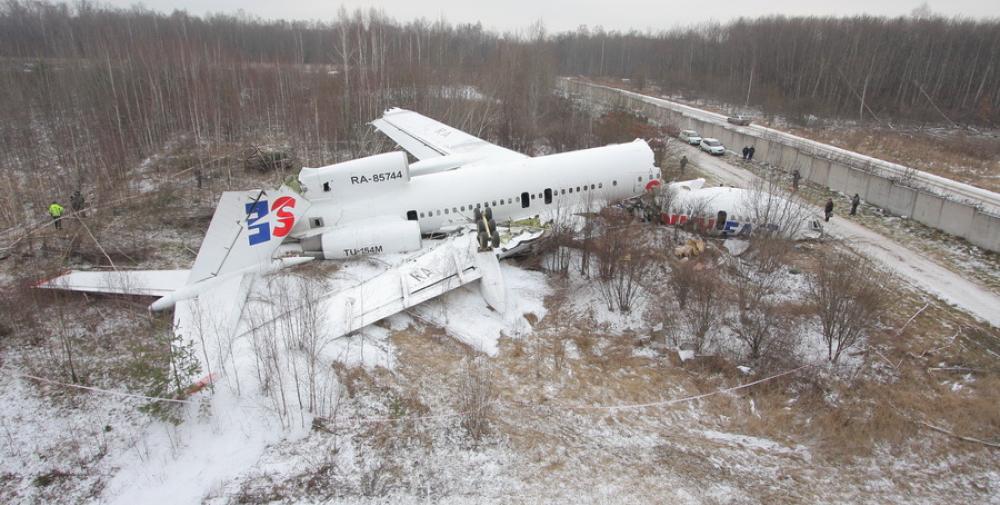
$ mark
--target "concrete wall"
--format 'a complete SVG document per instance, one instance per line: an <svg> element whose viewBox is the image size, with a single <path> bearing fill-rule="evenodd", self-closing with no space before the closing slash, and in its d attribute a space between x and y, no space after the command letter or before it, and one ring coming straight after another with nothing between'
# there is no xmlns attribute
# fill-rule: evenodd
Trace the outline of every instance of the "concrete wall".
<svg viewBox="0 0 1000 505"><path fill-rule="evenodd" d="M865 201L899 215L911 218L923 224L963 238L976 245L992 251L1000 251L1000 216L984 212L971 203L953 200L945 196L902 185L877 173L863 157L828 159L821 153L805 152L778 138L764 138L750 130L723 123L705 120L618 91L586 84L579 81L561 80L561 84L572 93L588 96L593 102L619 106L641 111L648 117L675 124L681 129L695 129L704 136L717 138L732 151L739 153L743 146L755 146L755 160L768 163L787 171L797 168L806 180L849 195L860 194Z"/></svg>

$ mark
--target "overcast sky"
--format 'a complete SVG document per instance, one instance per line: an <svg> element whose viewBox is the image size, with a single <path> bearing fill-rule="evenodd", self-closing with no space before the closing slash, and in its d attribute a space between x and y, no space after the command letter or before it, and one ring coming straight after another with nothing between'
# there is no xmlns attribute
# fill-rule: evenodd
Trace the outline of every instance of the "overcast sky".
<svg viewBox="0 0 1000 505"><path fill-rule="evenodd" d="M922 0L717 0L711 1L689 0L590 0L582 1L560 0L396 0L366 1L362 0L332 1L290 0L145 0L140 4L152 9L169 12L175 9L182 9L194 14L213 12L233 13L240 9L250 14L264 18L307 19L333 19L342 4L349 9L374 7L379 8L395 19L405 21L422 17L433 20L443 17L452 23L481 21L485 27L502 31L523 29L540 19L549 32L572 30L584 24L593 28L599 25L607 29L661 30L713 20L724 21L740 17L754 17L772 14L797 15L847 15L866 14L892 16L905 15L922 4ZM929 0L927 4L933 12L951 16L955 15L972 18L1000 18L1000 0ZM104 0L113 5L126 7L138 3L134 0Z"/></svg>

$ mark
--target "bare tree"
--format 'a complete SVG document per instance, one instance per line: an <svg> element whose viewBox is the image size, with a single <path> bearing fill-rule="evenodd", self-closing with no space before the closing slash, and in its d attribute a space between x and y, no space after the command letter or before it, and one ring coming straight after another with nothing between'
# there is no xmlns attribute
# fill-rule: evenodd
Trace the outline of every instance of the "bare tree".
<svg viewBox="0 0 1000 505"><path fill-rule="evenodd" d="M621 214L611 209L607 209L603 212L604 220L601 235L592 242L596 259L598 260L598 286L602 297L605 301L609 310L627 313L633 309L634 305L644 294L642 282L653 267L653 256L647 243L643 225L637 222L630 216Z"/></svg>
<svg viewBox="0 0 1000 505"><path fill-rule="evenodd" d="M740 206L743 213L754 226L752 234L756 236L783 240L801 238L809 228L812 217L810 207L804 204L795 196L787 192L782 184L779 172L772 170L763 176L755 179L747 190Z"/></svg>
<svg viewBox="0 0 1000 505"><path fill-rule="evenodd" d="M830 362L837 363L844 351L857 345L872 329L876 328L888 302L885 289L890 276L876 267L868 260L855 254L837 251L826 254L810 280L809 297L814 306L815 315L820 323Z"/></svg>
<svg viewBox="0 0 1000 505"><path fill-rule="evenodd" d="M718 324L722 317L725 304L722 290L723 284L716 270L709 268L696 272L687 279L690 283L687 307L681 311L681 318L688 333L688 342L696 352L703 352L708 344L707 338L711 330Z"/></svg>
<svg viewBox="0 0 1000 505"><path fill-rule="evenodd" d="M745 346L747 354L750 360L756 361L769 352L771 345L775 344L783 325L779 304L773 298L779 287L780 277L789 244L781 240L758 239L753 242L753 251L740 257L731 257L731 272L733 277L737 304L736 314L732 319L732 327L737 337Z"/></svg>
<svg viewBox="0 0 1000 505"><path fill-rule="evenodd" d="M471 357L465 361L459 396L459 409L462 414L462 425L473 440L478 443L485 436L489 433L489 425L493 410L493 404L497 396L492 369L484 357Z"/></svg>

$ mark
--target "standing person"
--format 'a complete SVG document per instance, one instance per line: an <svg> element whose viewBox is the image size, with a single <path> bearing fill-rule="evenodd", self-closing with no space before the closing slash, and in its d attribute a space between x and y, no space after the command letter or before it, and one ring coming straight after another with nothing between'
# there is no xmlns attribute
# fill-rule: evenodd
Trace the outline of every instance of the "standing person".
<svg viewBox="0 0 1000 505"><path fill-rule="evenodd" d="M750 146L748 151L748 155L747 159L751 161L752 161L755 152L755 148L752 146Z"/></svg>
<svg viewBox="0 0 1000 505"><path fill-rule="evenodd" d="M860 203L860 197L857 193L852 197L851 202L851 208L850 215L856 215L856 210Z"/></svg>
<svg viewBox="0 0 1000 505"><path fill-rule="evenodd" d="M86 217L86 215L83 211L85 204L85 198L82 194L80 190L76 190L71 196L70 201L72 210L76 213L80 215L80 217Z"/></svg>
<svg viewBox="0 0 1000 505"><path fill-rule="evenodd" d="M196 179L197 189L202 189L203 185L203 177L202 172L200 166L196 166L193 171Z"/></svg>
<svg viewBox="0 0 1000 505"><path fill-rule="evenodd" d="M825 221L828 222L833 215L834 205L832 198L829 198L825 206Z"/></svg>
<svg viewBox="0 0 1000 505"><path fill-rule="evenodd" d="M749 146L744 146L744 148L742 150L742 157L745 161L746 160L748 159L749 151Z"/></svg>
<svg viewBox="0 0 1000 505"><path fill-rule="evenodd" d="M55 228L58 230L62 229L61 217L63 216L64 209L60 204L55 201L53 201L48 208L49 215L51 216L54 222Z"/></svg>
<svg viewBox="0 0 1000 505"><path fill-rule="evenodd" d="M686 155L683 155L680 161L680 172L682 176L684 175L685 169L688 162Z"/></svg>
<svg viewBox="0 0 1000 505"><path fill-rule="evenodd" d="M797 191L799 187L799 182L801 178L801 175L798 169L796 169L798 168L794 169L792 174L793 184L793 191Z"/></svg>

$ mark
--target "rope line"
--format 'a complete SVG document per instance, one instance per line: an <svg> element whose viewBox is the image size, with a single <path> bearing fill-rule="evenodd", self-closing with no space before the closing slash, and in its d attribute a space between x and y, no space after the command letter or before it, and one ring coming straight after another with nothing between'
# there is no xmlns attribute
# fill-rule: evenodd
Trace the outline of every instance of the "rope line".
<svg viewBox="0 0 1000 505"><path fill-rule="evenodd" d="M720 394L747 388L785 376L795 373L813 365L802 366L744 384L715 390L711 392L679 398L647 403L616 405L554 405L542 406L511 402L511 406L536 410L540 408L560 410L604 410L608 411L641 409L645 408L671 405L700 399ZM12 372L4 372L9 375L26 378L54 385L84 390L117 396L157 401L162 401L183 404L192 404L197 403L189 400L148 396L61 382L32 375ZM415 416L403 416L395 417L379 416L357 417L348 420L348 425L352 424L443 419L466 415L469 412L454 412L456 413ZM326 419L336 426L344 426L335 419Z"/></svg>
<svg viewBox="0 0 1000 505"><path fill-rule="evenodd" d="M107 394L118 396L157 401L162 401L185 404L193 404L196 402L171 398L154 397L150 396L140 395L111 390L60 382L27 374L22 374L11 372L6 372L8 375L31 379L49 384Z"/></svg>
<svg viewBox="0 0 1000 505"><path fill-rule="evenodd" d="M655 402L637 404L615 405L597 405L589 406L585 405L571 406L555 406L555 408L570 410L627 410L669 405L696 400L719 394L746 388L781 377L795 373L803 369L814 365L802 365L800 367L767 377L748 383L726 388L720 389L707 393L685 397Z"/></svg>

